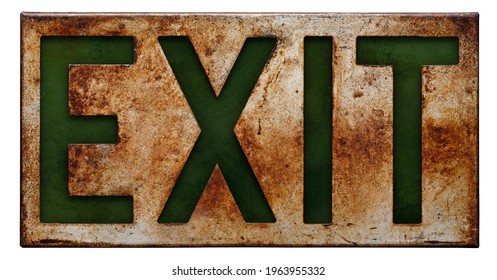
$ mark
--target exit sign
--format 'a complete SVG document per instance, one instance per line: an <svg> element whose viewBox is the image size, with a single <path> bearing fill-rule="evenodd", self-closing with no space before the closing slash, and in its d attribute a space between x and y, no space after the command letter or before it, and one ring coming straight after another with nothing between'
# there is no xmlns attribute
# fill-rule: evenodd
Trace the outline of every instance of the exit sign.
<svg viewBox="0 0 497 280"><path fill-rule="evenodd" d="M478 14L81 14L25 13L21 15L21 65L22 90L21 246L457 246L478 247Z"/></svg>

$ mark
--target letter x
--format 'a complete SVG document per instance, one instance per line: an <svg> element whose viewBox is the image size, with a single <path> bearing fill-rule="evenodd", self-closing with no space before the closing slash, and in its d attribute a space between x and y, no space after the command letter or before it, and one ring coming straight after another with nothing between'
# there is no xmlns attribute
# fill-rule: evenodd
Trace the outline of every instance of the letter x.
<svg viewBox="0 0 497 280"><path fill-rule="evenodd" d="M192 45L187 37L160 37L159 41L177 80L202 130L181 172L158 220L162 223L184 223L188 222L217 163L246 222L274 222L275 218L233 130L244 107L258 79L276 44L276 38L251 38L247 39L218 97L217 98Z"/></svg>

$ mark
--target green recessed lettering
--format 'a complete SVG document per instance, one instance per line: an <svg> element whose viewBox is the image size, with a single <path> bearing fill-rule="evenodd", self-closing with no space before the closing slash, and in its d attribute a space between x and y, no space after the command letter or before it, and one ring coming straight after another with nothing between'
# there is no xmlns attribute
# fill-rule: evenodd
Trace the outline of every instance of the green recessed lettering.
<svg viewBox="0 0 497 280"><path fill-rule="evenodd" d="M117 143L117 118L113 116L68 116L68 78L69 64L132 64L134 57L134 43L132 37L50 37L46 36L41 38L41 76L40 151L40 218L42 223L129 223L133 222L133 206L131 197L74 197L68 195L68 144L75 143Z"/></svg>
<svg viewBox="0 0 497 280"><path fill-rule="evenodd" d="M332 37L305 37L304 42L304 223L332 223L332 218Z"/></svg>
<svg viewBox="0 0 497 280"><path fill-rule="evenodd" d="M422 219L421 206L421 171L422 167L421 118L421 65L449 65L458 63L458 39L453 37L357 37L357 64L376 65L393 65L393 71L393 162L394 184L393 189L394 203L394 223L402 223L409 224L420 223Z"/></svg>
<svg viewBox="0 0 497 280"><path fill-rule="evenodd" d="M226 180L230 190L246 222L274 222L275 218L245 155L233 131L235 125L264 67L276 44L276 38L251 38L247 39L218 97L217 98L192 45L187 37L160 37L159 42L201 129L201 132L180 174L159 218L160 223L184 223L188 222L216 164L218 164Z"/></svg>

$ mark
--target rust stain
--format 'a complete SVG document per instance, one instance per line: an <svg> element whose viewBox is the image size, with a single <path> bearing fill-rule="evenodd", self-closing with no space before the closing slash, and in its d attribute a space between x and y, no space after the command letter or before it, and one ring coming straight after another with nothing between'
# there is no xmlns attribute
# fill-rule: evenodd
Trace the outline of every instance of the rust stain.
<svg viewBox="0 0 497 280"><path fill-rule="evenodd" d="M350 14L73 14L27 13L21 17L22 29L22 92L21 245L26 246L91 246L95 247L142 246L478 246L478 14L394 14L384 15ZM194 116L158 43L159 36L189 36L215 92L219 94L246 38L253 37L275 37L279 42L259 79L234 129L241 146L276 217L276 222L268 224L245 224L220 170L216 167L189 222L185 224L158 224L157 219L200 132ZM109 195L133 195L134 219L133 224L40 224L39 202L40 50L40 36L133 36L135 41L135 62L131 65L72 65L69 69L68 108L71 115L115 115L118 120L118 144L73 144L68 147L68 190L70 195L98 196ZM392 223L392 108L393 77L390 67L355 65L356 36L457 36L460 42L459 65L422 67L423 221L420 225L398 225ZM324 225L303 224L303 213L303 40L305 36L333 36L333 223Z"/></svg>
<svg viewBox="0 0 497 280"><path fill-rule="evenodd" d="M364 94L364 93L360 91L355 91L353 95L354 98L359 98L365 95Z"/></svg>
<svg viewBox="0 0 497 280"><path fill-rule="evenodd" d="M243 221L243 218L231 194L220 169L216 166L196 207L192 219L209 219L211 223L215 224L235 221L236 220Z"/></svg>

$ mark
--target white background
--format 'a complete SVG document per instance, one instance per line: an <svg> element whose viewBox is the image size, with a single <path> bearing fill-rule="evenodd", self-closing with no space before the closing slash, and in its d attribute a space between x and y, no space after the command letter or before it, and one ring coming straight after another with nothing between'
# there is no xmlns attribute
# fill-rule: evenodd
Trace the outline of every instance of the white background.
<svg viewBox="0 0 497 280"><path fill-rule="evenodd" d="M493 164L496 158L497 132L496 116L497 108L497 94L495 87L497 43L495 39L497 10L491 6L492 1L463 0L429 1L421 0L402 3L407 1L312 0L298 1L257 0L245 1L195 1L191 0L171 1L136 0L132 1L51 1L3 1L1 11L1 55L0 119L1 125L0 172L0 279L171 279L218 279L213 277L172 277L171 270L175 266L220 267L251 267L263 270L267 266L293 265L298 266L326 266L326 275L313 279L497 279L495 269L496 262L497 216L496 168ZM460 248L288 248L149 248L131 249L19 248L20 146L20 22L19 15L21 11L78 12L251 12L480 12L480 226L480 249ZM253 279L293 279L288 277L272 277L258 276ZM236 279L252 279L241 276ZM228 280L233 277L221 277Z"/></svg>

